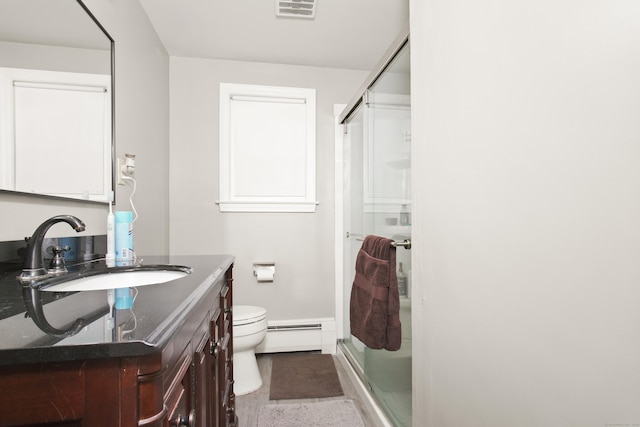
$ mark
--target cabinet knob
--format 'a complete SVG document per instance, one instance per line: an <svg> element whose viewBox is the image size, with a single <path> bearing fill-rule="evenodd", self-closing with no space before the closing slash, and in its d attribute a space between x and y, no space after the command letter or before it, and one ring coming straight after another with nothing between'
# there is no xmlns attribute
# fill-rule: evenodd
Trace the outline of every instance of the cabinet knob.
<svg viewBox="0 0 640 427"><path fill-rule="evenodd" d="M212 355L216 358L218 357L220 351L219 348L219 341L211 342L210 353Z"/></svg>
<svg viewBox="0 0 640 427"><path fill-rule="evenodd" d="M175 419L171 423L171 427L194 427L196 424L196 416L195 409L190 411L188 418L181 414L176 415Z"/></svg>

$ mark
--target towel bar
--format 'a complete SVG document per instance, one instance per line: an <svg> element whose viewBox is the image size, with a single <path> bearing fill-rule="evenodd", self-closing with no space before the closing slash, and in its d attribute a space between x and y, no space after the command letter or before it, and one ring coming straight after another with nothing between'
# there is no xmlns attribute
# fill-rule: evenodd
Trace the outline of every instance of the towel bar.
<svg viewBox="0 0 640 427"><path fill-rule="evenodd" d="M411 240L406 238L403 242L399 242L395 241L391 243L391 246L396 247L403 247L408 250L411 249ZM357 242L358 241L364 241L364 237L356 237Z"/></svg>
<svg viewBox="0 0 640 427"><path fill-rule="evenodd" d="M397 242L395 241L390 244L394 247L398 247L400 246L405 248L406 249L411 249L411 241L410 239L406 239L402 242Z"/></svg>

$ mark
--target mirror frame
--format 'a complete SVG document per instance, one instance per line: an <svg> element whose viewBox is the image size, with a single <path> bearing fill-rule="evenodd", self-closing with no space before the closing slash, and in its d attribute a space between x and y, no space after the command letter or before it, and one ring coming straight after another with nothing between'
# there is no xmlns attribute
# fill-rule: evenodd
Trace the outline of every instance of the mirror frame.
<svg viewBox="0 0 640 427"><path fill-rule="evenodd" d="M115 172L115 163L116 159L115 148L115 44L114 40L95 16L83 2L82 0L75 0L78 5L82 8L87 15L108 39L110 47L110 64L111 104L111 148L110 152L111 162L111 191L114 199L110 202L115 204L115 187L116 183ZM103 201L52 195L37 193L32 193L6 189L0 189L0 193L14 194L28 196L35 196L41 198L87 203L96 204L103 204L110 203L108 199Z"/></svg>
<svg viewBox="0 0 640 427"><path fill-rule="evenodd" d="M110 44L110 51L111 55L110 59L111 65L110 72L111 70L111 191L113 196L111 201L107 200L106 203L112 203L115 204L115 191L116 187L115 164L116 160L115 143L115 44L114 40L95 16L81 0L76 0L77 2L108 39ZM105 203L101 201L90 201L82 199L72 199L94 203ZM70 199L68 198L59 197L68 201Z"/></svg>

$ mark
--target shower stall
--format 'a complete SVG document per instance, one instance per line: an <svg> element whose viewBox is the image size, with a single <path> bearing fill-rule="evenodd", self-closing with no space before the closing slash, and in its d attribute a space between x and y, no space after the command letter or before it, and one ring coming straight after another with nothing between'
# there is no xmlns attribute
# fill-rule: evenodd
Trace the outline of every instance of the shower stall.
<svg viewBox="0 0 640 427"><path fill-rule="evenodd" d="M341 208L337 211L338 244L337 266L338 283L343 283L337 297L343 329L339 347L360 378L373 399L392 425L406 427L411 425L412 400L411 349L411 257L410 243L396 248L396 273L398 277L401 310L402 344L398 351L376 350L369 348L349 332L349 304L351 288L354 279L356 256L366 235L385 236L398 242L409 243L411 239L411 134L409 43L408 34L398 39L352 103L348 104L338 119L341 147L337 147L340 168L337 192L342 194Z"/></svg>

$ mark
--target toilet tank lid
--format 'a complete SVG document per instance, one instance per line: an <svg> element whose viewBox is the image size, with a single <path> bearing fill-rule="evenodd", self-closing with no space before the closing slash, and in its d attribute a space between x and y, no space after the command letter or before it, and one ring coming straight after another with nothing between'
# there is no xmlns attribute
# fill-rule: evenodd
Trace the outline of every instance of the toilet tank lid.
<svg viewBox="0 0 640 427"><path fill-rule="evenodd" d="M246 320L258 317L264 317L266 314L266 309L262 307L254 306L245 306L241 305L235 306L234 304L233 309L233 318L234 322Z"/></svg>

